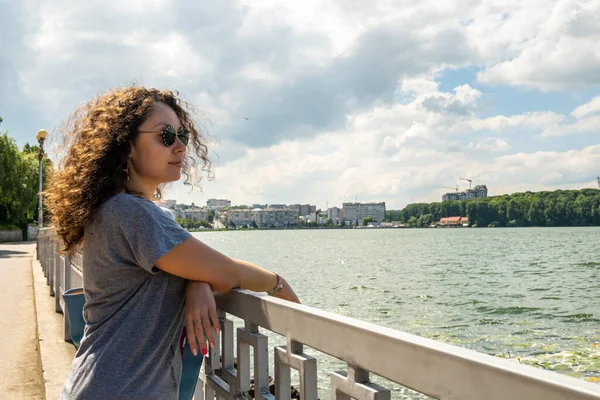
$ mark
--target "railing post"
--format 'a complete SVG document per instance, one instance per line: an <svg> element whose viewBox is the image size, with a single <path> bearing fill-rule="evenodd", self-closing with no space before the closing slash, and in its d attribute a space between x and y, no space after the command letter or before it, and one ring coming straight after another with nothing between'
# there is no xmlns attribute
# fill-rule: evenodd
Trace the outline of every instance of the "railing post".
<svg viewBox="0 0 600 400"><path fill-rule="evenodd" d="M61 260L61 256L58 251L58 243L54 241L53 248L53 257L55 269L54 289L55 295L55 311L58 313L63 313L61 305L61 286L63 274L63 270Z"/></svg>
<svg viewBox="0 0 600 400"><path fill-rule="evenodd" d="M47 270L43 254L44 244L45 239L43 236L43 232L40 230L38 230L37 247L38 259L42 268L44 275L44 277L47 277Z"/></svg>
<svg viewBox="0 0 600 400"><path fill-rule="evenodd" d="M348 400L352 398L362 400L388 400L392 397L389 389L383 387L370 382L369 377L369 372L353 365L348 365L348 373L344 372L331 372L331 400Z"/></svg>
<svg viewBox="0 0 600 400"><path fill-rule="evenodd" d="M48 259L48 248L50 243L50 239L49 235L47 235L45 231L44 231L40 233L44 236L41 242L41 255L47 280L47 284L49 284L50 275Z"/></svg>
<svg viewBox="0 0 600 400"><path fill-rule="evenodd" d="M49 284L50 288L50 296L55 296L55 286L56 274L55 269L56 271L55 258L53 257L54 249L54 241L51 241L49 236L46 248L46 252L45 257L49 266L50 274L50 280Z"/></svg>
<svg viewBox="0 0 600 400"><path fill-rule="evenodd" d="M71 288L70 285L70 273L71 275L70 256L67 254L65 254L64 259L64 267L63 271L64 283L64 287L62 288L63 292ZM64 341L71 341L70 330L69 318L68 318L65 310L64 301L62 298L62 293L59 293L59 297L61 298L61 308L63 311L63 315Z"/></svg>
<svg viewBox="0 0 600 400"><path fill-rule="evenodd" d="M64 284L63 291L65 291L71 288L71 272L72 274L71 265L71 258L69 254L65 254L64 259Z"/></svg>
<svg viewBox="0 0 600 400"><path fill-rule="evenodd" d="M289 339L286 347L279 346L275 348L275 395L276 399L291 399L291 373L290 368L293 368L299 372L300 378L300 396L301 400L317 400L318 396L317 379L317 360L303 352L303 344Z"/></svg>

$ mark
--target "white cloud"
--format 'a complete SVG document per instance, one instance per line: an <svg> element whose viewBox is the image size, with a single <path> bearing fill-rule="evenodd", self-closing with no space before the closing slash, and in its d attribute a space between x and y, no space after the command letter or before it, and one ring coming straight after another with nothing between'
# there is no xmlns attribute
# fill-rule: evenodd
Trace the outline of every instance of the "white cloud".
<svg viewBox="0 0 600 400"><path fill-rule="evenodd" d="M600 144L577 150L570 150L562 152L550 151L540 151L533 153L521 153L499 157L497 166L500 168L505 168L512 172L513 175L518 175L525 167L530 173L520 179L525 178L527 182L544 177L552 176L562 178L567 177L567 182L581 182L583 177L592 177L593 171L597 171L600 166ZM556 179L556 183L560 183L562 179Z"/></svg>
<svg viewBox="0 0 600 400"><path fill-rule="evenodd" d="M576 108L571 112L571 116L576 118L580 118L590 115L588 114L596 113L600 112L600 96L596 96L591 100L587 103L581 105Z"/></svg>
<svg viewBox="0 0 600 400"><path fill-rule="evenodd" d="M537 10L538 15L530 14L534 22L539 22L539 17L551 13L543 23L530 35L519 37L520 43L514 58L497 62L487 68L477 76L480 82L498 85L513 85L529 87L544 90L570 90L582 88L600 83L600 49L597 45L600 41L600 0L581 1L563 0L555 3L553 7L546 3Z"/></svg>
<svg viewBox="0 0 600 400"><path fill-rule="evenodd" d="M596 115L585 118L579 119L572 123L568 124L561 125L546 129L542 132L540 136L545 138L555 136L562 136L580 133L597 133L600 129L600 115Z"/></svg>
<svg viewBox="0 0 600 400"><path fill-rule="evenodd" d="M502 152L510 149L510 145L506 141L496 138L491 137L487 137L478 141L477 143L474 142L470 142L468 147L471 149L480 150L490 151L495 152Z"/></svg>
<svg viewBox="0 0 600 400"><path fill-rule="evenodd" d="M501 115L497 115L485 118L474 118L469 120L463 121L452 128L453 131L460 132L466 130L470 130L481 131L485 130L496 131L505 130L519 127L531 130L538 130L547 129L553 127L558 127L561 121L565 119L564 115L554 113L554 112L527 112L523 114L507 116Z"/></svg>
<svg viewBox="0 0 600 400"><path fill-rule="evenodd" d="M421 105L428 110L434 112L444 112L464 115L473 113L476 106L476 101L482 93L468 85L463 85L454 88L455 95L448 93L439 93L432 95L428 95L424 96L421 102Z"/></svg>
<svg viewBox="0 0 600 400"><path fill-rule="evenodd" d="M212 132L221 142L214 149L221 157L215 161L216 181L204 184L206 197L229 197L236 203L301 202L340 204L344 199L385 200L393 208L418 199L437 200L444 186L452 186L461 175L489 185L491 193L507 192L519 187L534 188L588 184L592 171L600 169L597 147L589 147L592 135L576 134L598 132L600 103L599 96L571 111L521 103L517 91L495 92L493 85L524 86L533 90L593 90L600 81L600 1L498 1L450 0L443 2L309 0L304 2L232 0L199 3L185 0L87 2L24 0L7 9L0 2L0 22L9 36L0 53L0 107L6 128L32 140L38 128L56 125L77 105L106 88L133 82L181 90L185 98L212 115L215 122ZM481 71L475 82L458 74L441 83L444 72L465 67ZM183 201L196 201L199 197L176 185L172 193ZM514 111L500 113L493 101ZM568 144L559 137L571 134Z"/></svg>
<svg viewBox="0 0 600 400"><path fill-rule="evenodd" d="M410 201L435 201L440 199L445 186L455 186L461 176L469 176L477 183L487 184L492 194L508 193L519 190L535 190L584 187L593 182L592 175L600 169L600 144L562 151L519 151L515 154L507 154L511 149L507 138L479 135L479 131L491 132L502 129L526 128L535 132L562 121L564 116L546 113L511 116L498 116L482 119L453 115L437 119L438 111L428 110L420 106L422 96L416 96L412 102L385 107L381 107L349 117L343 129L325 132L314 137L284 141L272 146L246 150L245 155L218 168L216 181L208 186L211 192L217 192L239 203L264 202L266 198L276 202L296 202L299 196L312 203L338 205L345 200L385 200L390 208L398 208ZM429 90L426 94L450 99L457 94ZM459 139L464 135L477 136L462 146ZM515 136L515 144L522 140L520 136ZM422 87L434 87L422 81Z"/></svg>

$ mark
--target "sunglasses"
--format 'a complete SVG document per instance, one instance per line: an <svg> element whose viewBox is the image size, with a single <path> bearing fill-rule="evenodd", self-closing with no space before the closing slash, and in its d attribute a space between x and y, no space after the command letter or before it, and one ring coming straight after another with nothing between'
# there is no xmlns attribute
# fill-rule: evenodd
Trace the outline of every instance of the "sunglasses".
<svg viewBox="0 0 600 400"><path fill-rule="evenodd" d="M189 133L183 126L177 132L172 125L166 125L162 131L138 131L141 133L161 133L163 142L166 147L170 147L174 144L177 136L183 144L187 146L189 139Z"/></svg>

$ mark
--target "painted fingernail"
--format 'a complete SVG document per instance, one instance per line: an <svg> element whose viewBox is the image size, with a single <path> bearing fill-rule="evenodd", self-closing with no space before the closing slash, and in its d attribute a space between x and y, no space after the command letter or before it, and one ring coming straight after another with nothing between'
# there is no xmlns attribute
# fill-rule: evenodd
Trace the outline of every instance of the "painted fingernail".
<svg viewBox="0 0 600 400"><path fill-rule="evenodd" d="M192 349L192 354L193 352L194 356L197 356L197 350L196 349Z"/></svg>
<svg viewBox="0 0 600 400"><path fill-rule="evenodd" d="M208 352L206 348L202 348L202 353L205 357L208 353Z"/></svg>

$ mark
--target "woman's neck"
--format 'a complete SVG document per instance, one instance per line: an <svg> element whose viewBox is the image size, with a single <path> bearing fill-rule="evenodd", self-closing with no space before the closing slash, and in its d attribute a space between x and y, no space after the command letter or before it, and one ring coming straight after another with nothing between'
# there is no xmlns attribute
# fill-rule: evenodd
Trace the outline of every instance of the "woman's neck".
<svg viewBox="0 0 600 400"><path fill-rule="evenodd" d="M154 197L154 193L155 193L158 186L147 183L141 182L137 180L132 179L125 182L125 186L128 192L135 194L148 200L152 201Z"/></svg>

